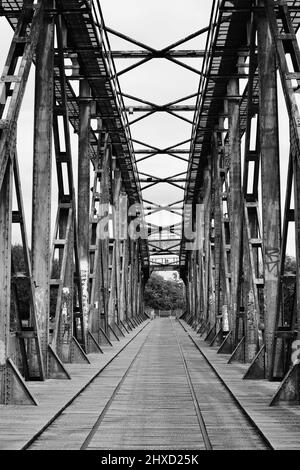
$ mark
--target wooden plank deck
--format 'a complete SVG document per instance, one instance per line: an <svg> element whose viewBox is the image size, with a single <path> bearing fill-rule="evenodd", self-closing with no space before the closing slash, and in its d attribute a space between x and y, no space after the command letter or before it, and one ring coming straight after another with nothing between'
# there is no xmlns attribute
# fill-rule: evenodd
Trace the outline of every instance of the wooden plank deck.
<svg viewBox="0 0 300 470"><path fill-rule="evenodd" d="M208 434L212 444L213 450L261 450L266 449L266 445L262 440L260 436L247 420L241 410L236 405L231 395L201 354L179 324L177 323L178 334L181 342L197 398L206 426Z"/></svg>
<svg viewBox="0 0 300 470"><path fill-rule="evenodd" d="M145 323L108 349L104 355L89 355L92 365L68 365L72 377L71 381L50 380L44 383L30 383L30 389L38 399L40 406L0 406L0 449L20 449L61 411L59 415L29 448L33 450L108 449L149 449L204 450L205 446L199 423L193 392L201 411L213 449L266 449L265 443L236 404L226 387L218 378L205 359L206 356L254 421L276 449L299 449L300 409L296 407L268 407L269 399L278 385L264 381L242 381L241 376L247 366L226 363L228 356L217 355L215 350L210 348L185 324L189 334L198 342L204 355L203 357L179 323L167 318ZM188 374L192 384L193 391L188 380ZM99 373L107 363L106 369Z"/></svg>
<svg viewBox="0 0 300 470"><path fill-rule="evenodd" d="M214 449L266 449L265 444L243 415L224 386L208 365L179 324L167 318L153 321L150 328L144 330L108 368L99 375L83 394L78 397L29 449L31 450L54 449L78 449L82 448L91 450L138 449L147 449L204 450L205 446L191 389L187 377L184 360L189 371L196 396L206 423L209 438Z"/></svg>
<svg viewBox="0 0 300 470"><path fill-rule="evenodd" d="M242 378L248 366L243 364L234 363L230 364L227 363L229 356L224 354L216 354L216 348L212 348L199 337L192 328L185 323L182 323L189 333L200 347L202 352L246 411L251 418L261 430L276 450L300 450L300 406L287 406L283 405L270 407L269 404L273 395L279 386L279 382L270 382L266 380L243 380Z"/></svg>
<svg viewBox="0 0 300 470"><path fill-rule="evenodd" d="M44 382L27 382L30 390L34 395L38 402L38 406L8 406L0 405L0 450L18 450L24 447L27 442L38 432L63 408L67 405L69 401L85 387L125 346L144 328L149 328L150 321L147 321L130 332L125 338L121 337L120 340L113 343L113 347L108 346L103 348L105 353L103 354L88 354L91 364L66 364L66 367L71 376L72 380L48 380Z"/></svg>
<svg viewBox="0 0 300 470"><path fill-rule="evenodd" d="M193 449L204 450L204 445L193 403L176 342L170 330L170 320L152 321L150 328L146 328L126 349L93 383L61 416L56 423L47 430L29 450L54 449L77 449L81 447L126 371L131 368L127 376L92 437L87 445L87 449L182 449Z"/></svg>
<svg viewBox="0 0 300 470"><path fill-rule="evenodd" d="M153 322L151 331L144 345L124 383L120 389L89 444L87 449L158 449L191 449L204 450L205 448L193 402L179 351L171 328L169 319L158 319Z"/></svg>

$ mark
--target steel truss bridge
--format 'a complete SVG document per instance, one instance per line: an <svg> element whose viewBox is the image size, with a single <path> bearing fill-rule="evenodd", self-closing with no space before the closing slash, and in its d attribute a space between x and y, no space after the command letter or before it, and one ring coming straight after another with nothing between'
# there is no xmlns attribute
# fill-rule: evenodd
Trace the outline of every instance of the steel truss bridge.
<svg viewBox="0 0 300 470"><path fill-rule="evenodd" d="M37 0L11 1L1 0L0 15L6 18L14 32L0 81L0 402L5 405L36 403L27 382L67 378L66 363L89 363L89 353L101 353L103 347L145 320L143 297L144 286L153 271L178 270L185 285L187 308L183 318L212 347L218 348L218 354L229 354L229 362L246 364L245 378L279 382L271 403L299 404L299 360L297 354L300 338L300 115L299 111L300 55L297 34L300 24L300 2L295 0L214 0L208 26L160 50L151 47L106 26L101 9L101 0ZM164 59L199 76L199 87L192 95L161 105L125 93L120 86L119 77L156 58ZM27 233L16 142L23 136L18 121L31 67L35 69L32 234ZM133 139L131 130L134 123L163 112L191 125L191 138L165 148ZM139 162L166 155L186 163L186 172L161 178L141 171ZM182 197L166 207L146 199L145 190L167 183L183 192ZM289 135L279 135L278 91L282 88L289 125ZM16 268L12 252L12 226L20 228L23 268ZM58 194L55 228L51 234L51 209L55 203L52 192L52 152L56 163ZM177 215L181 220L171 226L159 226L149 221L149 216L164 211ZM71 135L73 131L78 135L78 184L75 188ZM206 36L206 47L202 50L185 50L179 47L201 34ZM134 50L112 50L109 39L112 35L134 45ZM135 63L120 69L116 68L115 59L136 59ZM21 312L20 295L25 290L28 296L27 315ZM295 269L291 271L288 265L291 239L294 244ZM200 70L180 60L202 58ZM285 154L279 151L283 138L290 150ZM126 236L128 224L140 236ZM282 160L288 164L287 176L281 172ZM284 293L287 285L290 293L288 307ZM132 113L140 116L130 121Z"/></svg>

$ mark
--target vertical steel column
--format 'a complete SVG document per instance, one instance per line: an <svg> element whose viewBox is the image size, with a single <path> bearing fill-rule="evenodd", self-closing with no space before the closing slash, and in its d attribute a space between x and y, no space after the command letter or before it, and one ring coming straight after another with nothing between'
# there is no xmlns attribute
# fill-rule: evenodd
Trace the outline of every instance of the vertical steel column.
<svg viewBox="0 0 300 470"><path fill-rule="evenodd" d="M197 275L198 279L197 283L198 307L199 322L202 322L203 318L204 304L204 300L205 296L204 291L205 288L204 283L204 268L203 263L204 251L205 229L205 207L202 201L200 206L199 213L199 221L197 229L198 233L198 240L199 246L197 268Z"/></svg>
<svg viewBox="0 0 300 470"><path fill-rule="evenodd" d="M91 102L89 83L85 80L80 80L80 87L79 96L80 106L79 150L78 157L78 246L78 251L80 267L80 271L82 294L82 310L85 335L87 334L88 328L89 304L89 267L90 213L90 160L89 156L90 136Z"/></svg>
<svg viewBox="0 0 300 470"><path fill-rule="evenodd" d="M241 152L240 129L240 108L238 96L239 94L239 84L238 79L231 79L228 84L228 105L229 127L229 141L230 163L230 221L231 243L231 301L230 328L232 332L232 337L233 345L235 345L237 338L237 318L240 300L239 286L240 266L240 260L242 236L241 227L242 229L242 202L241 179Z"/></svg>
<svg viewBox="0 0 300 470"><path fill-rule="evenodd" d="M212 286L214 289L215 298L214 307L210 312L210 329L216 324L217 318L221 314L220 301L220 295L221 285L220 281L221 261L221 218L220 195L220 179L218 162L219 156L218 136L216 130L212 137L212 172L214 184L213 191L213 198L212 205L214 225L214 234L213 238L214 244L214 256L212 257L210 266L212 271L214 271L214 279L212 279Z"/></svg>
<svg viewBox="0 0 300 470"><path fill-rule="evenodd" d="M203 313L204 321L208 321L209 309L209 299L210 277L210 251L211 253L210 244L210 238L211 216L211 158L209 158L207 165L204 171L204 213L205 211L204 229L204 283L203 281L204 287L203 297L204 305L204 311Z"/></svg>
<svg viewBox="0 0 300 470"><path fill-rule="evenodd" d="M116 297L116 256L115 241L110 241L109 254L110 255L109 262L110 277L109 282L109 290L108 313L108 323L110 327L113 327L115 323L116 303L115 305Z"/></svg>
<svg viewBox="0 0 300 470"><path fill-rule="evenodd" d="M260 89L260 137L261 159L262 193L263 235L263 247L265 266L264 274L265 280L264 295L265 313L264 311L265 326L266 362L266 375L270 380L272 373L271 368L277 298L278 292L277 288L278 284L281 237L280 183L279 146L277 88L276 68L275 49L265 12L262 8L257 15L258 58Z"/></svg>
<svg viewBox="0 0 300 470"><path fill-rule="evenodd" d="M136 301L137 278L137 242L134 240L132 240L131 263L131 280L130 278L132 297L131 295L132 309L132 317L136 317L137 310Z"/></svg>
<svg viewBox="0 0 300 470"><path fill-rule="evenodd" d="M44 14L42 27L43 31L37 46L36 53L34 132L33 182L32 233L32 261L33 279L35 283L35 293L37 318L40 335L42 354L46 375L49 375L48 353L49 333L50 299L50 290L51 238L51 215L52 141L53 99L54 73L53 69L54 63L54 26L53 19L48 13ZM53 8L53 0L47 0L47 8Z"/></svg>
<svg viewBox="0 0 300 470"><path fill-rule="evenodd" d="M100 310L101 312L100 306L102 301L101 296L101 237L100 230L98 230L100 217L100 210L99 205L100 201L99 186L101 179L101 146L103 143L102 123L100 118L97 118L97 130L98 134L97 155L93 163L94 167L92 198L90 209L90 234L89 232L90 244L89 261L90 265L89 292L89 314L88 318L89 328L88 337L91 338L91 333L98 343L99 342L101 333ZM89 342L89 352L90 351L91 342Z"/></svg>
<svg viewBox="0 0 300 470"><path fill-rule="evenodd" d="M300 341L300 166L299 162L300 156L300 150L298 147L298 152L294 151L292 156L293 160L294 174L294 193L295 231L296 259L296 320L295 318L298 329L297 334L297 340ZM298 382L298 404L300 401L299 381L300 376L299 369L299 363L297 370L298 374L297 376ZM294 137L291 138L294 140Z"/></svg>
<svg viewBox="0 0 300 470"><path fill-rule="evenodd" d="M98 152L101 152L101 171L100 194L100 204L99 227L102 233L99 234L100 238L100 247L101 259L100 263L101 267L101 289L100 287L101 296L100 303L101 327L107 334L108 330L108 314L109 292L109 234L108 223L105 222L108 217L108 215L110 200L110 190L111 168L111 147L108 143L108 134L106 134L105 139L106 144L102 150L100 146Z"/></svg>
<svg viewBox="0 0 300 470"><path fill-rule="evenodd" d="M201 226L201 221L203 217L202 211L203 207L200 203L200 199L199 195L196 201L194 220L194 225L193 230L196 234L195 239L194 262L193 268L194 270L194 285L195 307L195 318L197 322L199 322L200 312L200 297L199 293L200 288L199 267L200 251L200 247L202 239Z"/></svg>
<svg viewBox="0 0 300 470"><path fill-rule="evenodd" d="M128 266L127 287L127 293L128 291L127 300L127 316L128 318L132 318L133 314L132 299L132 241L129 237L128 244Z"/></svg>
<svg viewBox="0 0 300 470"><path fill-rule="evenodd" d="M119 169L115 169L114 174L113 200L114 212L113 218L114 232L114 239L115 261L115 283L116 287L115 292L115 297L116 315L115 320L117 324L119 324L120 316L120 305L121 283L121 252L120 229L120 195L122 182L121 177L121 173Z"/></svg>
<svg viewBox="0 0 300 470"><path fill-rule="evenodd" d="M189 266L190 280L190 294L191 304L192 316L194 322L196 317L195 290L195 276L194 267L195 257L195 253L193 250L190 254Z"/></svg>
<svg viewBox="0 0 300 470"><path fill-rule="evenodd" d="M138 257L137 268L137 281L136 300L136 314L139 318L140 320L141 312L141 290L142 286L141 269L141 262L140 257Z"/></svg>
<svg viewBox="0 0 300 470"><path fill-rule="evenodd" d="M263 274L263 266L259 266L258 262L259 256L262 252L262 234L260 228L260 211L258 197L258 193L260 166L260 151L259 147L260 143L259 120L259 100L253 86L256 84L257 64L256 41L256 23L254 14L249 23L248 41L250 46L249 77L248 81L247 116L245 138L243 178L243 194L244 198L243 203L243 252L241 260L243 275L240 280L240 288L242 292L242 297L244 309L244 330L245 342L243 346L243 359L247 362L252 362L256 355L258 350L262 347L262 334L259 328L260 314L260 307L259 296L264 286L264 282L260 275ZM256 140L255 145L252 145L251 138L256 131ZM251 162L253 166L253 176L250 172L250 166Z"/></svg>
<svg viewBox="0 0 300 470"><path fill-rule="evenodd" d="M9 356L10 318L11 281L11 234L12 212L12 165L10 161L7 166L0 192L0 276L0 283L1 287L0 292L0 403L5 404L9 401L7 396L8 390L8 373L6 364Z"/></svg>
<svg viewBox="0 0 300 470"><path fill-rule="evenodd" d="M204 205L199 197L198 204L196 223L197 223L196 229L197 245L196 268L196 285L197 307L197 321L200 322L202 318L203 312L203 286L202 269L203 253L204 231Z"/></svg>
<svg viewBox="0 0 300 470"><path fill-rule="evenodd" d="M121 266L120 305L120 311L119 313L121 321L126 320L127 318L127 303L128 281L128 259L129 255L128 251L127 226L128 200L128 198L125 192L122 192L120 199L119 210L120 237L121 257Z"/></svg>
<svg viewBox="0 0 300 470"><path fill-rule="evenodd" d="M190 251L188 251L186 257L186 281L185 279L186 296L187 314L187 318L188 322L190 322L192 317L192 312L190 294L190 267L189 269L190 263L190 258L191 254Z"/></svg>

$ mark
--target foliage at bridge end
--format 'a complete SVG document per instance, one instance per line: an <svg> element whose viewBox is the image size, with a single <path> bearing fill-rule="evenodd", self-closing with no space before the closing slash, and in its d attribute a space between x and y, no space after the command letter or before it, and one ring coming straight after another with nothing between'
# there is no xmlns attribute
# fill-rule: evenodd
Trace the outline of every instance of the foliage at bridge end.
<svg viewBox="0 0 300 470"><path fill-rule="evenodd" d="M172 279L165 280L161 275L153 274L146 285L144 297L145 302L145 306L157 310L170 310L185 309L185 298L184 285L182 281L177 279L176 273Z"/></svg>

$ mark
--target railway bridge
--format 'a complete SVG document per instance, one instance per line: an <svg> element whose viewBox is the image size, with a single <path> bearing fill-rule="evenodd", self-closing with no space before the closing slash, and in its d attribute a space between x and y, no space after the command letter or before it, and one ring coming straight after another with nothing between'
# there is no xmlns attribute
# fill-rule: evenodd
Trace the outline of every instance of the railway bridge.
<svg viewBox="0 0 300 470"><path fill-rule="evenodd" d="M300 2L296 0L212 0L198 5L194 17L200 20L196 30L162 48L156 48L111 26L105 15L105 0L1 0L0 6L3 65L0 81L0 449L300 449L300 387L299 383L300 317L300 51L297 38L300 24ZM178 272L185 289L186 308L181 318L149 319L144 310L144 287L153 272ZM156 102L140 94L139 72L152 63L157 64L145 87L159 83L162 64L169 65L168 87L180 93L175 99ZM23 117L30 98L33 120L30 133ZM126 78L136 75L136 94L126 90ZM124 31L130 13L123 11Z"/></svg>

